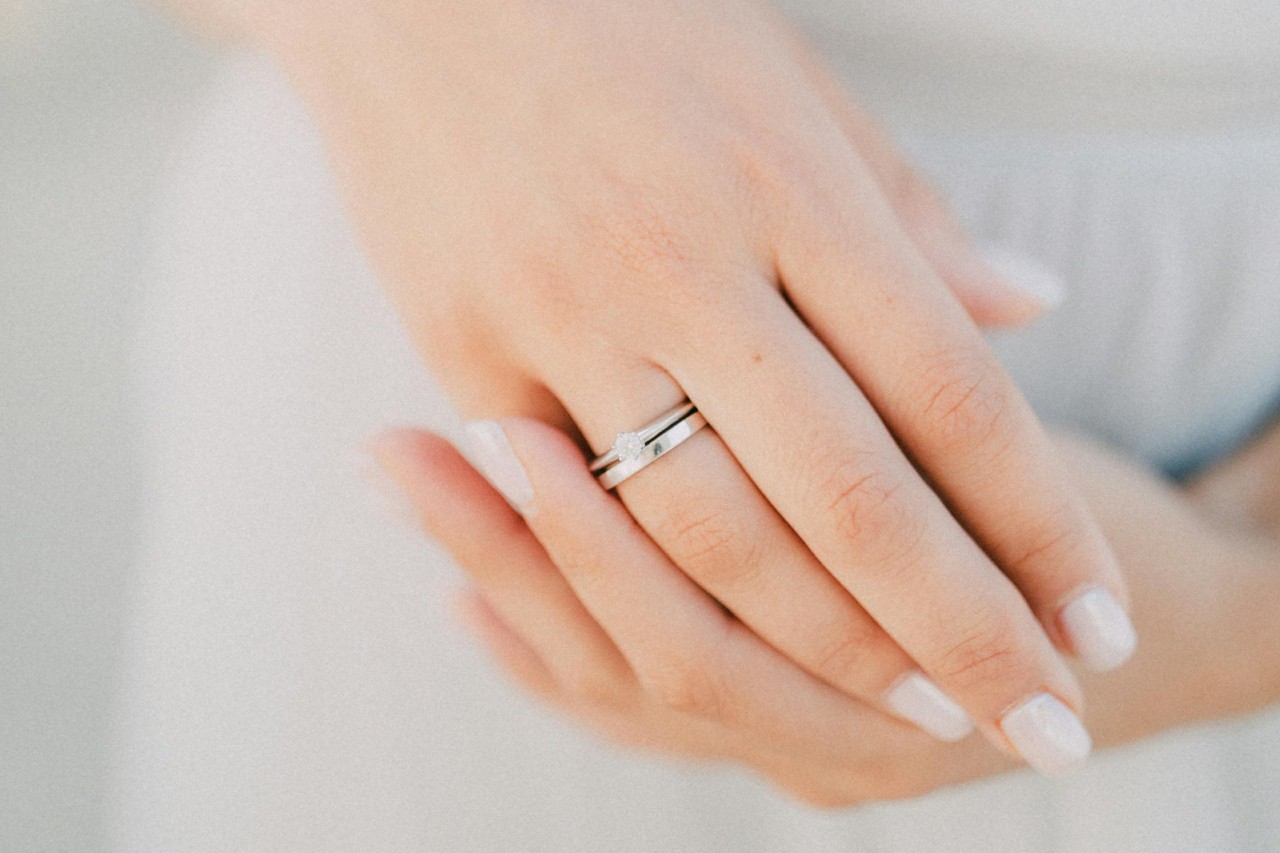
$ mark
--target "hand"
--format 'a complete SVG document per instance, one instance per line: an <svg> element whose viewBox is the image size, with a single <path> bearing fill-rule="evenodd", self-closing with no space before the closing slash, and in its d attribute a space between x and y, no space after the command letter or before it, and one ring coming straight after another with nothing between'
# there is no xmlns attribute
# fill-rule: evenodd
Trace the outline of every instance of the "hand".
<svg viewBox="0 0 1280 853"><path fill-rule="evenodd" d="M399 429L374 442L376 457L432 536L449 549L476 587L458 599L457 613L514 680L536 696L610 740L636 748L700 760L731 760L754 770L805 802L830 806L924 793L930 788L1014 766L1012 760L974 738L952 743L941 742L830 687L779 654L706 596L654 547L624 510L600 491L585 473L574 448L541 424L521 422L541 450L577 459L579 465L556 472L557 457L547 459L548 484L535 470L538 493L549 510L523 520L447 441L429 433ZM529 525L534 519L564 571L560 571Z"/></svg>
<svg viewBox="0 0 1280 853"><path fill-rule="evenodd" d="M1101 744L1121 742L1183 724L1252 711L1280 699L1280 518L1275 513L1280 492L1280 426L1188 484L1178 486L1079 438L1058 438L1064 458L1117 552L1133 590L1135 619L1145 639L1121 678L1084 677L1084 686L1090 699L1090 725Z"/></svg>
<svg viewBox="0 0 1280 853"><path fill-rule="evenodd" d="M690 585L589 482L557 468L555 457L534 468L538 494L556 502L552 510L522 521L446 442L427 433L404 430L388 434L376 444L379 461L416 507L427 530L449 548L477 587L461 600L461 614L511 676L530 691L615 741L685 756L729 759L753 769L808 803L837 805L908 796L1010 768L1010 760L974 739L941 744L832 690L777 654ZM1059 449L1115 544L1135 588L1138 620L1146 639L1123 679L1084 674L1092 711L1090 722L1103 744L1119 743L1188 722L1251 710L1280 697L1280 553L1214 524L1200 502L1151 474L1086 441L1061 437ZM555 454L556 440L537 425L516 424L513 431L543 454ZM563 563L563 576L550 560L548 549Z"/></svg>
<svg viewBox="0 0 1280 853"><path fill-rule="evenodd" d="M1235 455L1213 466L1188 484L1187 491L1202 510L1223 526L1253 535L1274 546L1280 539L1280 419Z"/></svg>
<svg viewBox="0 0 1280 853"><path fill-rule="evenodd" d="M1105 668L1122 662L1132 645L1124 587L1109 547L1061 472L1036 421L951 292L980 316L992 309L973 256L945 225L945 217L789 31L766 9L736 0L703 2L335 3L272 3L275 24L263 35L314 110L366 247L419 348L466 413L486 416L520 414L557 424L597 449L688 396L714 426L619 491L654 550L772 646L829 685L953 739L968 731L964 711L992 741L1032 757L1047 706L1081 746L1079 687L1053 645ZM491 427L481 426L487 471L520 505L522 476Z"/></svg>

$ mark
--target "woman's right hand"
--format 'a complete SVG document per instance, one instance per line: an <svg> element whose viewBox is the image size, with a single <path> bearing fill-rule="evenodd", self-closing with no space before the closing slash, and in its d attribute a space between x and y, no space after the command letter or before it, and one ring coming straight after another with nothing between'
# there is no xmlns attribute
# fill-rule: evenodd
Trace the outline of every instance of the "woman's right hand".
<svg viewBox="0 0 1280 853"><path fill-rule="evenodd" d="M713 426L618 489L649 545L779 651L837 688L913 720L944 739L962 737L970 716L989 739L1029 757L1053 738L1084 748L1079 685L1053 646L1106 668L1120 664L1133 646L1124 585L1109 546L1059 468L1039 425L956 298L986 322L992 305L1015 305L1007 320L1037 309L1033 299L989 299L991 277L893 153L775 14L745 0L523 0L500 3L275 0L257 5L259 31L316 115L363 243L423 357L470 416L528 415L563 427L597 450L688 396ZM492 427L478 431L480 460L517 507L528 503L527 480ZM601 493L592 511L622 511Z"/></svg>

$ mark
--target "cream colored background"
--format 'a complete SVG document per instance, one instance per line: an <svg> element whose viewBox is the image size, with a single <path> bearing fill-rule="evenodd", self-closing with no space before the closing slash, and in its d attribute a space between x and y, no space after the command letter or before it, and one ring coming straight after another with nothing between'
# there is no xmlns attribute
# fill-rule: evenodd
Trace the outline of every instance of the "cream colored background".
<svg viewBox="0 0 1280 853"><path fill-rule="evenodd" d="M0 850L15 853L100 850L112 698L117 684L127 566L134 542L137 469L126 420L126 357L128 320L145 273L144 237L154 186L179 112L199 90L209 64L201 49L143 4L86 0L1 0L0 5L0 594Z"/></svg>

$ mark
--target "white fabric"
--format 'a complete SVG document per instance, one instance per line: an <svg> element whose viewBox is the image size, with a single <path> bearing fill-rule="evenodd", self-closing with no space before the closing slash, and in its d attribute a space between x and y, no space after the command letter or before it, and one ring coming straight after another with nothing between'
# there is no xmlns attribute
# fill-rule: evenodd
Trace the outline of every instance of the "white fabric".
<svg viewBox="0 0 1280 853"><path fill-rule="evenodd" d="M680 768L599 746L507 689L443 615L457 572L413 531L398 528L360 475L359 444L386 423L409 422L453 429L449 407L420 368L360 256L330 185L321 153L301 108L267 64L250 58L230 65L175 161L159 219L157 277L138 349L140 426L150 461L149 535L138 567L112 821L120 848L132 851L898 851L1260 851L1280 848L1280 720L1274 715L1176 733L1096 756L1081 772L1054 783L1022 773L909 802L822 816L791 805L736 771ZM989 129L964 138L903 126L905 144L954 200L978 238L1006 242L1063 270L1073 295L1057 315L1035 328L996 341L1006 362L1045 417L1093 430L1171 469L1183 469L1230 447L1263 421L1280 392L1280 136L1264 129L1171 139L1149 133L1074 139Z"/></svg>
<svg viewBox="0 0 1280 853"><path fill-rule="evenodd" d="M883 119L908 116L927 119L949 129L958 123L981 122L1078 131L1083 128L1172 126L1185 127L1203 123L1238 124L1280 115L1280 5L1268 0L1038 0L1016 3L988 0L947 3L932 0L781 0L781 4L856 85L856 91Z"/></svg>

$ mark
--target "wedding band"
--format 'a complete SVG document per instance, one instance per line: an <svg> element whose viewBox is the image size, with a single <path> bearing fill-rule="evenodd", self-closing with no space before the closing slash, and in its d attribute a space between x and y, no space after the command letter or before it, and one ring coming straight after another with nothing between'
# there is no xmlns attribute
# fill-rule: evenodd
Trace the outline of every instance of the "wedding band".
<svg viewBox="0 0 1280 853"><path fill-rule="evenodd" d="M612 447L609 451L595 459L590 466L590 471L595 474L628 456L633 456L639 453L643 446L693 412L695 408L691 402L685 401L670 410L643 428L635 432L623 432L618 434Z"/></svg>
<svg viewBox="0 0 1280 853"><path fill-rule="evenodd" d="M707 425L705 417L690 405L683 417L637 448L634 440L624 439L624 436L637 436L641 433L620 434L614 448L618 461L608 467L596 477L604 490L612 490L624 481L683 443Z"/></svg>

